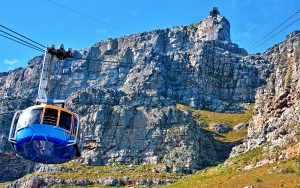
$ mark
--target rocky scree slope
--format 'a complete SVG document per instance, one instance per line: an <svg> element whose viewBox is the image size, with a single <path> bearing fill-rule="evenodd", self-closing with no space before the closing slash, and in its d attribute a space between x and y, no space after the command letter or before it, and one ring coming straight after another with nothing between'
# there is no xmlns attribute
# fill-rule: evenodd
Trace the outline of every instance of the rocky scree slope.
<svg viewBox="0 0 300 188"><path fill-rule="evenodd" d="M223 143L216 140L210 135L201 131L194 121L190 113L175 108L177 102L197 109L206 109L221 112L241 112L245 109L238 103L249 102L254 102L257 88L263 85L265 81L273 71L274 65L269 59L259 55L249 55L230 40L230 24L225 17L218 15L213 17L209 16L202 21L187 26L175 27L171 29L157 30L102 41L89 48L83 49L75 52L75 58L87 58L91 60L64 61L55 63L51 79L52 91L51 96L58 99L68 98L68 107L79 114L86 138L85 150L80 161L89 165L136 164L147 164L164 163L175 165L183 171L188 172L221 162L227 157L231 149L236 143ZM0 75L0 112L6 112L17 109L22 109L34 104L42 62L42 55L31 60L26 68L20 68ZM0 158L1 165L0 176L1 181L6 181L22 176L32 170L39 168L39 165L21 159L15 156L7 140L10 123L14 112L0 115L0 152L4 155L11 155L11 163L4 165L4 158ZM94 61L90 59L97 59L118 62L114 63Z"/></svg>

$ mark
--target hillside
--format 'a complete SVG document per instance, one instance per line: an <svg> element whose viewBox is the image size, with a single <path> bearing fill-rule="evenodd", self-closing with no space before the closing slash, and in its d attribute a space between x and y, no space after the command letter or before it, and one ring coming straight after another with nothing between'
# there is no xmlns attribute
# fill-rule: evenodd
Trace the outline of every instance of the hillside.
<svg viewBox="0 0 300 188"><path fill-rule="evenodd" d="M75 52L75 58L85 58L89 60L61 61L55 63L51 84L53 88L52 97L59 99L67 98L67 107L80 115L85 135L85 145L83 155L79 160L60 165L40 165L17 157L7 140L14 109L23 109L32 105L37 93L37 88L41 66L42 56L36 57L29 61L27 67L0 74L0 112L11 112L0 115L0 182L5 182L2 186L14 187L29 186L52 186L61 187L92 186L159 185L175 183L174 187L229 186L229 178L247 182L240 177L249 177L248 185L268 185L270 171L281 178L286 178L287 186L295 186L300 184L296 179L299 175L299 96L299 36L294 38L299 31L290 34L285 41L260 54L250 54L230 41L230 22L222 15L210 15L198 23L162 30L156 30L99 42L90 47ZM92 60L97 59L117 62L105 63ZM247 184L236 184L237 188ZM275 181L276 186L283 183Z"/></svg>

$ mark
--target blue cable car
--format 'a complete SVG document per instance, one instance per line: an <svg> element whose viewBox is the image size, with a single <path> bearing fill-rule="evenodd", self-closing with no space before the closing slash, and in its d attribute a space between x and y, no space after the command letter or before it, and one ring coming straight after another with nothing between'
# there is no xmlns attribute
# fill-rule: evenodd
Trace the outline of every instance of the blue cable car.
<svg viewBox="0 0 300 188"><path fill-rule="evenodd" d="M64 108L65 100L48 99L48 95L50 94L50 82L51 68L55 57L61 60L73 56L70 48L67 52L62 45L56 50L53 45L49 48L47 48L44 57L43 66L39 85L38 94L36 101L36 105L17 112L15 114L11 126L9 136L9 140L18 154L26 159L36 162L48 164L54 164L66 162L81 156L81 152L83 147L83 133L80 126L78 115Z"/></svg>
<svg viewBox="0 0 300 188"><path fill-rule="evenodd" d="M29 160L36 162L48 164L63 163L81 156L82 145L81 140L82 133L80 127L78 120L78 115L58 106L43 104L33 106L21 111L16 112L12 122L9 139L17 153L19 155Z"/></svg>

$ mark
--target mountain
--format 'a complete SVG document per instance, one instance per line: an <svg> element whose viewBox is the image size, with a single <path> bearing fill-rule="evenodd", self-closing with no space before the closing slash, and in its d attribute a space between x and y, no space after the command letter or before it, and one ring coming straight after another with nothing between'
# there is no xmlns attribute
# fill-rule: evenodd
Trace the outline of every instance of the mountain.
<svg viewBox="0 0 300 188"><path fill-rule="evenodd" d="M283 158L300 157L300 145L294 144L300 141L298 137L300 133L299 127L300 117L299 115L300 111L300 105L299 101L300 95L299 66L300 52L299 37L300 31L295 31L288 35L285 41L269 49L260 55L270 59L275 64L275 68L273 72L267 80L267 84L258 89L256 95L256 100L252 123L248 131L248 137L243 144L235 148L232 153L234 155L246 151L264 144L264 148L271 150L291 144L291 143L296 145L291 147L295 149L294 154L286 153L281 154Z"/></svg>
<svg viewBox="0 0 300 188"><path fill-rule="evenodd" d="M299 80L299 37L293 37L300 32L291 33L284 42L271 48L261 54L250 54L230 41L230 22L218 12L212 12L209 16L198 23L162 30L156 30L99 42L90 47L75 52L75 58L87 60L59 61L55 63L51 79L52 97L58 99L67 99L67 108L79 114L85 134L85 144L83 156L73 163L60 165L42 165L33 163L16 156L7 140L11 121L13 116L13 110L25 108L34 104L41 70L43 56L36 57L29 61L27 67L0 74L0 112L9 112L0 115L0 182L13 181L33 171L39 171L40 175L30 175L14 182L9 186L16 187L29 183L42 186L53 185L126 185L135 184L139 185L168 184L176 181L187 173L193 173L204 168L220 164L231 165L230 160L243 155L253 149L263 147L267 149L280 145L290 144L297 134L299 121ZM104 176L98 179L100 173L116 174L116 178ZM160 179L154 179L153 174L159 175ZM253 105L255 113L251 121ZM138 173L145 174L141 178ZM100 167L108 165L112 167Z"/></svg>
<svg viewBox="0 0 300 188"><path fill-rule="evenodd" d="M232 150L229 158L223 164L200 171L189 178L182 179L170 187L190 187L194 186L209 187L300 187L300 181L299 177L300 169L300 121L299 117L300 99L299 65L300 49L300 31L296 31L289 34L284 41L267 50L258 56L269 59L274 65L274 69L267 79L267 83L257 89L254 108L253 112L253 116L249 123L248 134L241 144L235 146Z"/></svg>

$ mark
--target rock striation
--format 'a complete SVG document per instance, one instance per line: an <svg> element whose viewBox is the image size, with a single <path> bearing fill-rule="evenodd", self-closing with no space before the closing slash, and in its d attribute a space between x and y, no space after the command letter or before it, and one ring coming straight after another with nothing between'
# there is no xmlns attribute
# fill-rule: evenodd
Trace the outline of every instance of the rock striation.
<svg viewBox="0 0 300 188"><path fill-rule="evenodd" d="M270 51L263 54L250 55L236 44L232 43L230 37L230 24L226 18L218 14L209 16L198 23L167 29L140 33L114 39L109 39L99 42L88 48L75 51L74 59L55 62L51 79L52 97L58 99L67 99L68 108L79 113L86 138L85 150L83 156L79 161L91 165L138 164L153 164L158 163L177 164L181 169L175 171L190 172L209 165L213 165L225 159L236 143L221 143L205 132L195 123L190 113L180 110L175 107L178 102L199 109L207 109L220 112L240 112L245 109L238 103L255 101L256 90L264 84L274 69L273 59L268 58ZM0 112L6 114L0 114L0 153L14 152L6 141L14 109L23 109L33 104L36 96L39 77L41 71L42 55L29 61L27 67L0 74ZM15 166L13 170L20 171L20 176L26 172L20 167ZM0 180L4 181L1 175L6 172L0 168Z"/></svg>

